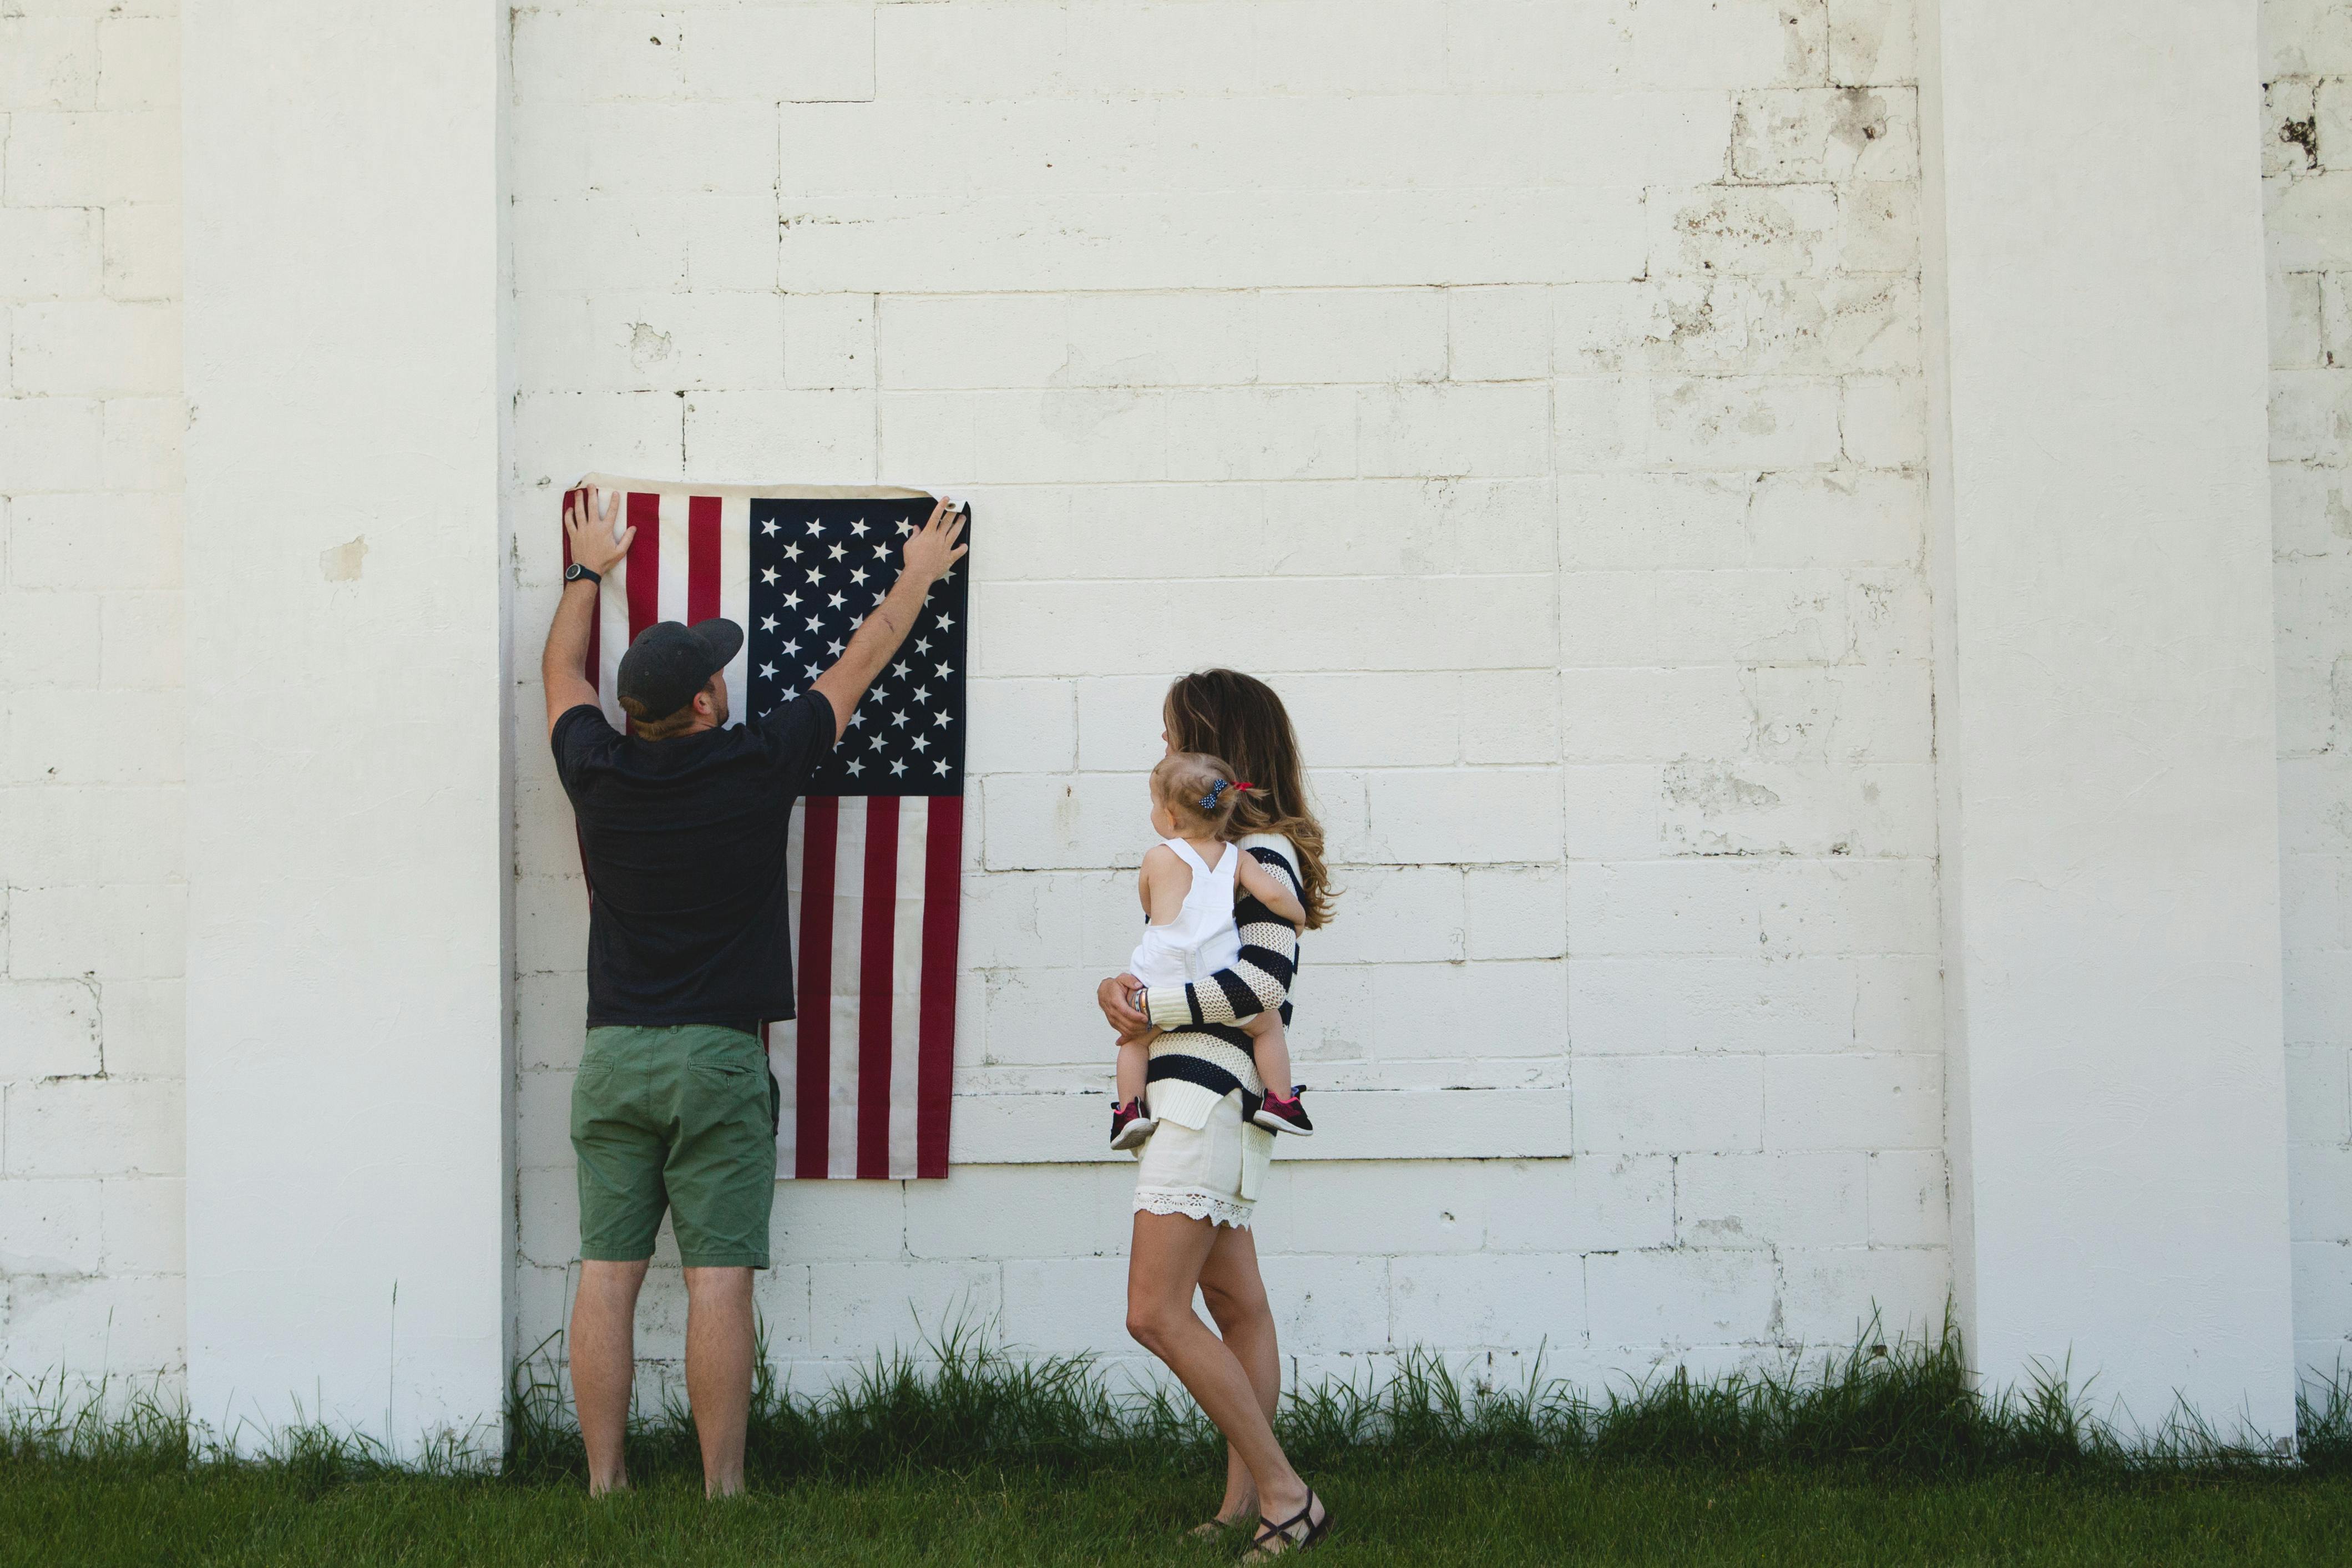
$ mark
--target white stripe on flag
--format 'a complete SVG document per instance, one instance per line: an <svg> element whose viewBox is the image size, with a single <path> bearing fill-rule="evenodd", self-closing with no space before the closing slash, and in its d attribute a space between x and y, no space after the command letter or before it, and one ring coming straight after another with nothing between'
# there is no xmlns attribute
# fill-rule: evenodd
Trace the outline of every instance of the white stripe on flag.
<svg viewBox="0 0 2352 1568"><path fill-rule="evenodd" d="M618 700L618 665L629 644L629 616L626 591L626 560L617 563L604 579L598 599L599 675L597 682L601 704L608 721L615 730L626 733L625 717Z"/></svg>
<svg viewBox="0 0 2352 1568"><path fill-rule="evenodd" d="M791 1019L774 1022L769 1028L769 1065L782 1089L782 1100L778 1126L778 1174L787 1180L796 1174L798 1079L797 1028ZM798 917L802 894L804 810L795 806L788 833L787 858L788 910L793 912L791 921L793 939L796 944L801 928Z"/></svg>
<svg viewBox="0 0 2352 1568"><path fill-rule="evenodd" d="M719 614L745 632L745 643L723 671L730 709L730 725L740 724L752 716L748 678L749 668L750 597L749 500L739 495L721 498L719 514Z"/></svg>
<svg viewBox="0 0 2352 1568"><path fill-rule="evenodd" d="M831 1177L856 1176L860 990L866 855L868 802L865 797L843 797L839 802L832 953L827 1170Z"/></svg>
<svg viewBox="0 0 2352 1568"><path fill-rule="evenodd" d="M689 563L688 495L665 490L658 495L659 537L658 559L659 583L656 615L658 619L684 622L688 619L688 578Z"/></svg>
<svg viewBox="0 0 2352 1568"><path fill-rule="evenodd" d="M927 847L929 813L934 804L929 796L908 796L900 801L897 854L891 996L889 1116L889 1168L892 1177L911 1178L917 1173L917 1121Z"/></svg>

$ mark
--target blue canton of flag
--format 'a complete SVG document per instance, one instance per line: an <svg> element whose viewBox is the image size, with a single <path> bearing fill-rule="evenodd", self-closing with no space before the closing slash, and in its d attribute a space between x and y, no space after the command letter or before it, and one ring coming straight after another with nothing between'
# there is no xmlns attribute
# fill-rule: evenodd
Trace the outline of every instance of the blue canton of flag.
<svg viewBox="0 0 2352 1568"><path fill-rule="evenodd" d="M795 698L841 656L857 626L881 601L899 574L903 542L929 515L930 502L753 499L750 504L750 623L748 633L748 707L758 714ZM809 796L963 795L968 579L960 563L933 586L904 643L868 691L842 740L806 786Z"/></svg>

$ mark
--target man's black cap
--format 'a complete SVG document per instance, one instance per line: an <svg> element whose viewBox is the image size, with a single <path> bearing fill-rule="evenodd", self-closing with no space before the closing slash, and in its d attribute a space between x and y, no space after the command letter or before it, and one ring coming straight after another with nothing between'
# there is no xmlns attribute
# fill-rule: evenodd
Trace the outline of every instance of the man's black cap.
<svg viewBox="0 0 2352 1568"><path fill-rule="evenodd" d="M744 642L744 632L733 621L715 616L690 626L673 621L660 621L646 628L624 654L618 669L618 698L623 708L635 719L655 723L684 709L734 657Z"/></svg>

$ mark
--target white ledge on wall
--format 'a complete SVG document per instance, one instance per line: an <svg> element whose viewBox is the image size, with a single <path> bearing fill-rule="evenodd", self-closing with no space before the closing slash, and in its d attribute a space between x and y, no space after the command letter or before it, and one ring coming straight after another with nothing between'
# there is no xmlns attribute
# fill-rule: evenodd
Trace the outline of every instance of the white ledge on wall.
<svg viewBox="0 0 2352 1568"><path fill-rule="evenodd" d="M1487 1089L1312 1091L1307 1100L1318 1128L1314 1137L1277 1136L1276 1157L1294 1160L1558 1159L1570 1154L1570 1089ZM1108 1093L959 1095L950 1140L951 1164L1128 1163L1132 1157L1108 1150Z"/></svg>

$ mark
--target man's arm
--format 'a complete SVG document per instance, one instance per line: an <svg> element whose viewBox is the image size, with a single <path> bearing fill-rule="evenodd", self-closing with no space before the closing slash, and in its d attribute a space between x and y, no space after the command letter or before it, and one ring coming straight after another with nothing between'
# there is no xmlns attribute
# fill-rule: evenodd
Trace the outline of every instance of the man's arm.
<svg viewBox="0 0 2352 1568"><path fill-rule="evenodd" d="M901 574L883 601L863 620L836 662L814 681L811 689L826 696L835 719L837 742L845 732L858 702L908 635L929 589L969 549L958 542L966 524L962 511L941 500L926 523L906 542Z"/></svg>
<svg viewBox="0 0 2352 1568"><path fill-rule="evenodd" d="M547 722L551 735L558 719L575 706L597 703L597 694L584 675L589 637L599 595L597 584L584 579L564 584L541 658ZM625 557L635 532L634 526L614 535L620 498L615 492L597 515L597 492L593 488L566 498L564 525L572 561L601 576Z"/></svg>

